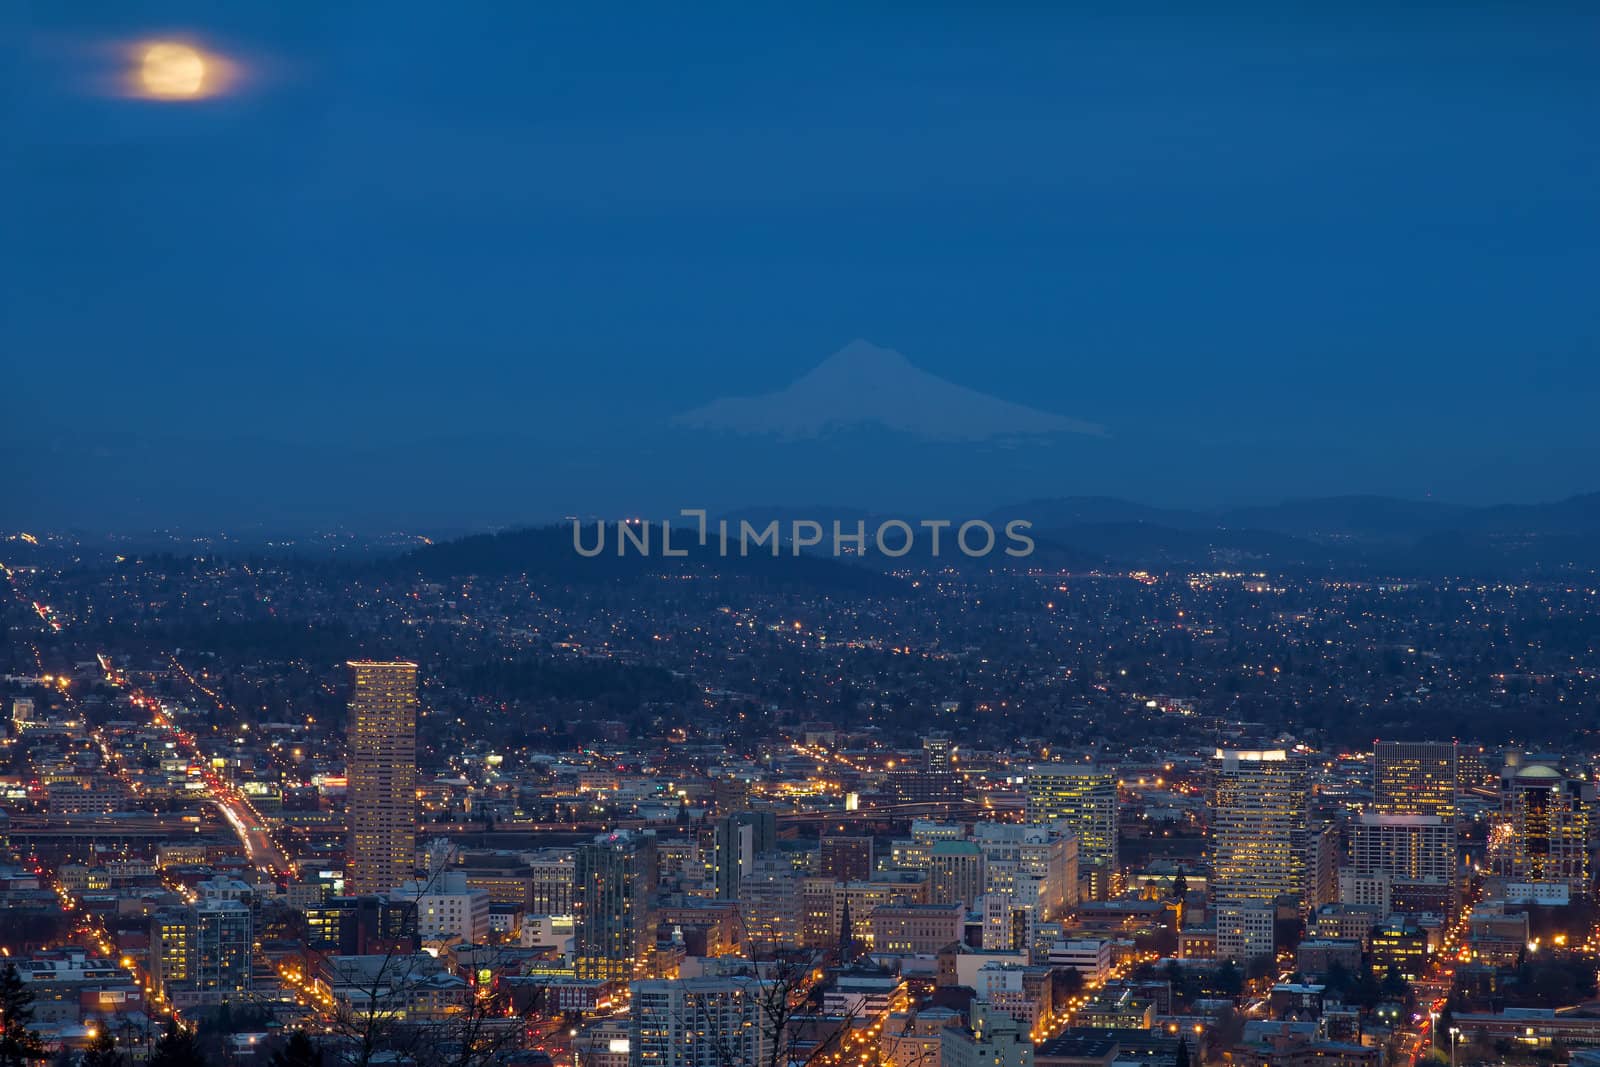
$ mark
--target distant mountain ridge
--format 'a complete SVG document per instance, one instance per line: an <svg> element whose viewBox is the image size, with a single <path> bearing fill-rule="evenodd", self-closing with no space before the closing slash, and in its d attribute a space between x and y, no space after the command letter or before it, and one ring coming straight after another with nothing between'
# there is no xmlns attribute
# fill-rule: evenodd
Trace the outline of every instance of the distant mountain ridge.
<svg viewBox="0 0 1600 1067"><path fill-rule="evenodd" d="M1600 491L1540 504L1471 507L1440 502L1368 494L1288 499L1275 504L1210 510L1162 508L1115 497L1081 496L1037 499L996 510L993 514L1034 515L1040 525L1057 526L1084 523L1147 522L1179 529L1260 529L1300 536L1352 536L1384 539L1455 530L1490 533L1600 534Z"/></svg>
<svg viewBox="0 0 1600 1067"><path fill-rule="evenodd" d="M1381 540L1418 537L1448 529L1470 514L1470 509L1431 501L1418 501L1372 495L1352 495L1332 497L1294 499L1270 506L1232 509L1223 513L1218 519L1223 526L1235 528L1259 528L1308 537L1351 537Z"/></svg>
<svg viewBox="0 0 1600 1067"><path fill-rule="evenodd" d="M1073 497L1035 501L991 512L992 522L1014 517L1030 518L1051 540L1114 560L1142 563L1255 562L1299 566L1363 565L1411 574L1450 571L1488 573L1600 568L1600 492L1542 504L1472 507L1375 495L1358 495L1295 499L1272 505L1206 511L1158 508L1109 497Z"/></svg>
<svg viewBox="0 0 1600 1067"><path fill-rule="evenodd" d="M653 532L655 554L646 556L631 550L627 555L617 553L615 522L608 522L605 550L587 559L575 551L571 524L524 527L491 534L479 534L417 548L383 564L384 569L439 579L469 575L484 576L526 575L535 579L561 585L589 585L644 580L693 572L717 579L748 581L767 586L862 592L894 592L905 584L885 574L841 560L810 555L718 555L715 541L700 547L693 530L673 529L673 551L682 549L687 555L670 557L660 554L659 525ZM596 544L593 523L586 523L582 541L587 547Z"/></svg>
<svg viewBox="0 0 1600 1067"><path fill-rule="evenodd" d="M946 547L937 560L939 566L1004 570L1087 571L1128 567L1235 567L1359 571L1399 575L1475 574L1496 575L1600 569L1600 492L1543 504L1472 507L1371 495L1295 499L1275 505L1205 511L1156 507L1113 497L1071 497L1033 500L980 515L998 531L1014 518L1029 521L1037 549L1029 558L1010 558L1001 553L970 560ZM554 582L582 584L646 578L691 568L718 579L854 591L891 592L905 585L886 572L935 564L924 537L907 556L891 558L876 552L838 559L820 552L720 556L716 550L716 524L721 519L736 533L742 520L760 527L777 520L785 543L793 522L803 519L820 523L829 536L835 519L851 531L861 522L869 535L887 518L900 518L915 526L920 517L844 507L771 506L740 509L711 516L711 543L702 549L687 527L679 544L690 549L686 559L616 555L613 543L603 555L588 560L574 553L569 526L532 527L466 537L412 550L385 565L431 576L525 574Z"/></svg>
<svg viewBox="0 0 1600 1067"><path fill-rule="evenodd" d="M820 506L798 507L772 505L743 508L710 517L711 524L726 520L730 531L737 531L739 522L748 522L758 528L776 520L786 542L792 522L804 520L820 523L830 538L834 521L852 533L860 522L870 539L883 522L897 518L915 529L911 551L893 558L872 551L861 561L869 566L891 569L937 563L949 567L1015 570L1041 567L1064 570L1090 570L1106 565L1106 557L1098 551L1056 541L1037 521L1033 527L1034 552L1026 557L1009 557L1001 550L974 559L964 556L953 546L954 528L971 518L990 521L998 536L1003 536L1004 520L996 522L982 515L944 517L950 524L942 533L941 552L936 558L931 551L931 534L918 526L924 517L904 512L874 512L857 508ZM898 548L901 535L894 532L892 544Z"/></svg>

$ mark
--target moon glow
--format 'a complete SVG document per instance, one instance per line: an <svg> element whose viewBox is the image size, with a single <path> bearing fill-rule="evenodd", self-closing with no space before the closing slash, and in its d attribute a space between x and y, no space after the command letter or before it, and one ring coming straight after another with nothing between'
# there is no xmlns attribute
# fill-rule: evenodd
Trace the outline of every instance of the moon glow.
<svg viewBox="0 0 1600 1067"><path fill-rule="evenodd" d="M177 41L149 41L137 45L133 52L132 84L137 95L150 99L174 101L203 99L222 91L228 66L220 57L209 55L193 45Z"/></svg>

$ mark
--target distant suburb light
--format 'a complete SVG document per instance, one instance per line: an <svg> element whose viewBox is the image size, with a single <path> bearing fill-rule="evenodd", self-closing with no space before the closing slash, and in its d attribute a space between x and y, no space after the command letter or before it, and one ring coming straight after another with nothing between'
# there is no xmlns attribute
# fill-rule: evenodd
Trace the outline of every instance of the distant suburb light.
<svg viewBox="0 0 1600 1067"><path fill-rule="evenodd" d="M128 82L134 96L151 100L180 101L207 99L226 92L235 79L236 66L224 57L207 52L192 44L178 41L143 41L132 46Z"/></svg>

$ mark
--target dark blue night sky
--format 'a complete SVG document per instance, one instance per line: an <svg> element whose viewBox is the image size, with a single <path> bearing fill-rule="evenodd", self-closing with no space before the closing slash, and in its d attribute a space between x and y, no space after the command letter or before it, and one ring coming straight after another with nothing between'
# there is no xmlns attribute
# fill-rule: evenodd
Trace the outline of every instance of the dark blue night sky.
<svg viewBox="0 0 1600 1067"><path fill-rule="evenodd" d="M849 5L231 4L40 3L0 13L0 353L5 369L5 519L50 523L493 523L576 513L783 502L980 507L1028 497L1097 493L1189 507L1363 491L1473 503L1540 500L1600 489L1600 137L1600 16L1578 5L1234 6L1202 16L1024 5L883 6ZM930 418L909 434L866 412L858 426L807 408L817 439L686 424L681 416L726 398L779 394L753 418L816 399L792 384L859 337L910 362L824 367L824 382L862 382L882 415L926 384L973 391L975 419L1008 403L1103 429L1015 439ZM204 102L127 99L107 87L129 41L183 38L236 61L243 75L231 92Z"/></svg>

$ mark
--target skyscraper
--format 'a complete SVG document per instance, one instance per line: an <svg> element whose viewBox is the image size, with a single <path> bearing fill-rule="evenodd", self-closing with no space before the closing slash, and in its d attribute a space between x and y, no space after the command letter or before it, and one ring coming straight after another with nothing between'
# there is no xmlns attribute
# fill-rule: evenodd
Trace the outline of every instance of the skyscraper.
<svg viewBox="0 0 1600 1067"><path fill-rule="evenodd" d="M253 917L249 906L237 900L208 900L194 906L194 953L190 976L205 1003L228 1001L250 991L252 982Z"/></svg>
<svg viewBox="0 0 1600 1067"><path fill-rule="evenodd" d="M1285 896L1300 897L1304 892L1307 833L1308 781L1304 761L1282 750L1217 750L1214 757L1211 824L1212 876L1210 886L1215 901L1270 904Z"/></svg>
<svg viewBox="0 0 1600 1067"><path fill-rule="evenodd" d="M181 1008L218 1004L248 995L252 984L253 918L249 906L237 900L208 899L188 907L159 909L152 918L151 972L158 989L169 1002Z"/></svg>
<svg viewBox="0 0 1600 1067"><path fill-rule="evenodd" d="M1210 830L1212 877L1209 887L1217 912L1217 957L1242 963L1273 952L1275 947L1275 906L1280 898L1291 897L1303 904L1307 901L1308 779L1303 761L1283 750L1217 750L1214 757Z"/></svg>
<svg viewBox="0 0 1600 1067"><path fill-rule="evenodd" d="M349 703L348 814L350 830L345 892L353 895L386 892L411 879L414 873L417 796L416 735L416 664L408 662L351 661L355 683Z"/></svg>
<svg viewBox="0 0 1600 1067"><path fill-rule="evenodd" d="M574 959L577 978L607 981L629 981L650 977L654 963L656 924L654 897L656 874L654 835L619 830L578 846L575 855L574 892Z"/></svg>
<svg viewBox="0 0 1600 1067"><path fill-rule="evenodd" d="M190 979L195 932L192 911L190 907L168 907L157 909L152 916L149 954L151 978L158 994L170 1001Z"/></svg>
<svg viewBox="0 0 1600 1067"><path fill-rule="evenodd" d="M1453 913L1456 903L1457 863L1457 798L1461 784L1459 751L1456 742L1414 742L1378 741L1375 746L1373 783L1374 815L1363 816L1352 830L1356 869L1366 873L1383 870L1393 876L1393 907L1402 911Z"/></svg>
<svg viewBox="0 0 1600 1067"><path fill-rule="evenodd" d="M1100 900L1108 896L1119 867L1117 779L1114 772L1091 765L1041 764L1029 767L1026 780L1027 803L1026 820L1030 825L1048 825L1062 821L1077 840L1080 874L1088 883L1088 895Z"/></svg>
<svg viewBox="0 0 1600 1067"><path fill-rule="evenodd" d="M1454 824L1458 786L1458 754L1455 742L1414 742L1380 741L1375 744L1374 763L1374 809L1379 814L1436 816Z"/></svg>
<svg viewBox="0 0 1600 1067"><path fill-rule="evenodd" d="M740 881L751 869L758 856L775 848L777 840L776 817L772 812L739 811L722 817L715 823L712 877L717 896L722 899L737 899Z"/></svg>
<svg viewBox="0 0 1600 1067"><path fill-rule="evenodd" d="M1522 765L1518 762L1507 766L1503 773L1501 822L1490 831L1489 852L1499 873L1516 882L1538 887L1564 886L1572 893L1587 892L1589 880L1588 851L1590 812L1594 802L1593 785L1545 764Z"/></svg>
<svg viewBox="0 0 1600 1067"><path fill-rule="evenodd" d="M1413 814L1363 814L1350 826L1351 870L1361 875L1382 874L1389 876L1392 909L1404 912L1453 913L1456 904L1457 850L1455 823L1435 815Z"/></svg>

